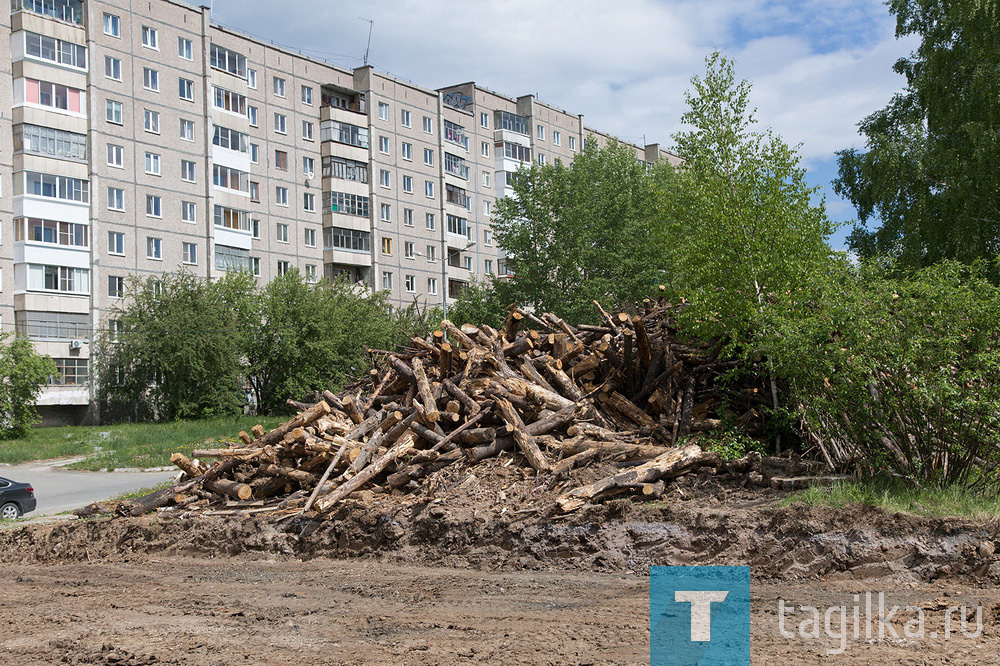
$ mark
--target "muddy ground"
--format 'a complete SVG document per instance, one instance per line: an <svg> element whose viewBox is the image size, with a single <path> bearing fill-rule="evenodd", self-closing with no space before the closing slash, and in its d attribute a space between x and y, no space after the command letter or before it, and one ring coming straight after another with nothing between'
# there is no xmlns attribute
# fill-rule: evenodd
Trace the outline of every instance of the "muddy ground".
<svg viewBox="0 0 1000 666"><path fill-rule="evenodd" d="M617 499L560 518L549 513L554 488L543 487L521 469L499 462L493 467L450 471L420 497L390 497L360 493L326 521L297 518L278 522L265 516L176 516L78 521L0 531L0 622L9 629L0 635L0 653L7 663L181 664L292 663L640 663L648 660L648 567L672 564L726 564L751 566L756 586L750 610L752 643L743 663L823 663L1000 664L1000 560L994 552L1000 530L996 522L923 518L863 508L834 509L781 506L781 494L695 477L678 480L663 501L645 505ZM788 615L792 638L778 632L778 602L824 608L847 604L867 591L886 593L886 605L914 606L895 621L896 632L919 611L926 615L923 637L866 636L865 628L845 638L842 654L826 654L839 648L839 638L799 636L798 624L806 615ZM982 632L971 623L964 637L954 625L944 639L944 609L959 605L982 609Z"/></svg>

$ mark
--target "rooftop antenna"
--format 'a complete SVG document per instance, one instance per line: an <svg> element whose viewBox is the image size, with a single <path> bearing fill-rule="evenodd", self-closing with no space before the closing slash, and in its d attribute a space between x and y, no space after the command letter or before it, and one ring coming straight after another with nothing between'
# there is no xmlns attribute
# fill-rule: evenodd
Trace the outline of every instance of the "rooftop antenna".
<svg viewBox="0 0 1000 666"><path fill-rule="evenodd" d="M370 47L371 36L373 28L374 20L362 17L359 17L361 20L369 22L369 31L367 44L365 53L363 61L365 66L369 65L368 64L368 59Z"/></svg>

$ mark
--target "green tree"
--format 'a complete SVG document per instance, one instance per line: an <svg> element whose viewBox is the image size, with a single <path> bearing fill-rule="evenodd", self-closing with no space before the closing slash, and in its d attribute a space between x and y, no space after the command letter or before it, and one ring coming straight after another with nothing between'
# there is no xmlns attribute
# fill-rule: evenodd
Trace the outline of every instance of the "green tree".
<svg viewBox="0 0 1000 666"><path fill-rule="evenodd" d="M630 147L616 142L601 150L590 139L569 167L560 163L519 170L513 184L514 195L498 201L493 226L498 246L507 254L516 274L512 279L496 284L500 302L515 302L558 313L575 321L590 321L597 316L592 300L608 304L632 302L645 296L660 277L663 265L651 231L655 223L655 196L651 177Z"/></svg>
<svg viewBox="0 0 1000 666"><path fill-rule="evenodd" d="M692 330L708 337L723 335L753 351L753 339L765 322L764 311L771 300L785 298L809 280L812 272L823 269L831 253L826 241L833 228L822 204L816 205L810 201L816 190L808 185L797 152L771 131L754 131L754 112L749 106L750 83L735 80L732 62L715 52L706 59L707 70L704 77L694 77L686 98L689 107L681 120L692 128L675 135L676 152L685 162L676 168L665 166L658 172L665 222L661 227L662 243L669 258L672 286L692 301Z"/></svg>
<svg viewBox="0 0 1000 666"><path fill-rule="evenodd" d="M22 338L16 338L8 342L11 334L0 334L0 439L23 437L39 420L36 403L39 392L50 376L58 375L55 363L49 357L39 355L29 340Z"/></svg>
<svg viewBox="0 0 1000 666"><path fill-rule="evenodd" d="M223 290L185 271L144 280L134 276L128 283L125 304L117 308L109 317L118 321L120 328L103 335L97 345L100 368L98 378L104 419L196 418L239 413L242 407L240 351L237 341L237 319L225 299Z"/></svg>
<svg viewBox="0 0 1000 666"><path fill-rule="evenodd" d="M866 150L847 149L839 152L839 174L834 190L853 202L862 224L849 237L850 247L865 257L892 255L908 266L928 266L946 257L968 263L980 258L991 259L1000 253L1000 105L1000 40L996 39L1000 18L1000 3L995 0L891 0L887 3L897 22L896 36L921 35L920 47L908 58L900 59L893 69L906 77L906 89L859 124L867 143ZM868 230L868 223L881 225Z"/></svg>

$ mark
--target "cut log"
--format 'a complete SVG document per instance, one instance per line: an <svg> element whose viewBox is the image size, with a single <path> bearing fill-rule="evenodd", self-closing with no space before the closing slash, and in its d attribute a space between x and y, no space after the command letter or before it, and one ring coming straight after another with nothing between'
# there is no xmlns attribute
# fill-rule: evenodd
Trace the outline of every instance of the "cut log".
<svg viewBox="0 0 1000 666"><path fill-rule="evenodd" d="M562 512L570 512L579 509L587 503L615 493L624 488L634 487L638 485L676 476L697 465L703 453L699 446L692 444L669 451L649 462L600 480L594 483L579 487L560 496L556 501Z"/></svg>
<svg viewBox="0 0 1000 666"><path fill-rule="evenodd" d="M616 410L638 426L643 427L655 427L657 422L624 396L617 392L612 392L609 396L606 405Z"/></svg>
<svg viewBox="0 0 1000 666"><path fill-rule="evenodd" d="M609 455L616 454L622 454L625 460L645 460L652 459L671 451L673 447L666 447L642 444L634 444L617 441L610 441L574 438L573 440L567 440L557 445L563 455L573 455L588 450L597 450Z"/></svg>
<svg viewBox="0 0 1000 666"><path fill-rule="evenodd" d="M441 327L449 337L453 343L457 341L466 349L472 349L476 346L475 341L451 322L447 319L441 321Z"/></svg>
<svg viewBox="0 0 1000 666"><path fill-rule="evenodd" d="M437 422L440 418L440 414L424 369L423 362L419 357L412 358L413 373L416 379L417 390L424 409L426 419L431 422Z"/></svg>
<svg viewBox="0 0 1000 666"><path fill-rule="evenodd" d="M523 421L514 409L510 402L502 398L497 398L496 405L501 416L510 426L514 428L513 435L518 446L531 466L538 472L547 472L551 466L535 442L533 436L526 431Z"/></svg>
<svg viewBox="0 0 1000 666"><path fill-rule="evenodd" d="M194 480L199 478L203 479L201 485L208 490L217 494L228 496L240 500L246 500L251 498L253 492L249 485L225 479L208 479L208 471L204 472L185 456L178 452L169 457L172 462Z"/></svg>
<svg viewBox="0 0 1000 666"><path fill-rule="evenodd" d="M255 446L265 446L274 444L282 440L287 433L296 428L305 426L330 413L330 407L324 399L303 412L297 415L292 419L267 433L261 436L258 436L254 443Z"/></svg>
<svg viewBox="0 0 1000 666"><path fill-rule="evenodd" d="M382 456L352 478L336 488L332 492L315 503L317 510L321 513L329 512L336 504L351 493L373 480L379 474L390 464L413 448L415 437L411 432L402 437Z"/></svg>

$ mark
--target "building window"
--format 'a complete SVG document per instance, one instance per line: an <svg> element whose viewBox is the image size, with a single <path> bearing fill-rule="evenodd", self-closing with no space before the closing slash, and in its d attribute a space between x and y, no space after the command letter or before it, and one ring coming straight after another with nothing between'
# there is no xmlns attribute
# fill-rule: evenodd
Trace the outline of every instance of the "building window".
<svg viewBox="0 0 1000 666"><path fill-rule="evenodd" d="M402 179L402 188L404 192L409 193L413 193L413 185L411 176L404 175Z"/></svg>
<svg viewBox="0 0 1000 666"><path fill-rule="evenodd" d="M542 153L538 153L537 156L537 162L539 166L544 166L546 162L545 155Z"/></svg>
<svg viewBox="0 0 1000 666"><path fill-rule="evenodd" d="M85 314L39 311L28 311L15 312L15 327L18 335L36 339L52 339L63 340L86 339L91 337L89 315Z"/></svg>
<svg viewBox="0 0 1000 666"><path fill-rule="evenodd" d="M433 132L433 126L432 119L427 116L423 116L423 130L425 133L432 134Z"/></svg>
<svg viewBox="0 0 1000 666"><path fill-rule="evenodd" d="M313 88L302 84L301 89L301 100L304 104L311 105L313 104Z"/></svg>
<svg viewBox="0 0 1000 666"><path fill-rule="evenodd" d="M147 90L159 92L159 82L158 71L150 68L143 68L143 87Z"/></svg>
<svg viewBox="0 0 1000 666"><path fill-rule="evenodd" d="M466 237L470 237L470 230L468 224L467 219L452 215L446 215L447 225L447 233Z"/></svg>
<svg viewBox="0 0 1000 666"><path fill-rule="evenodd" d="M401 109L401 125L408 128L411 127L411 115L410 111L405 109Z"/></svg>
<svg viewBox="0 0 1000 666"><path fill-rule="evenodd" d="M47 383L49 385L61 385L74 386L87 385L89 378L89 359L83 358L53 358L56 365L57 375L50 376Z"/></svg>
<svg viewBox="0 0 1000 666"><path fill-rule="evenodd" d="M287 134L287 117L283 114L278 113L274 113L274 129L277 133L282 134Z"/></svg>
<svg viewBox="0 0 1000 666"><path fill-rule="evenodd" d="M434 151L429 148L424 148L424 161L425 165L433 166L434 162Z"/></svg>
<svg viewBox="0 0 1000 666"><path fill-rule="evenodd" d="M324 209L334 213L338 213L367 218L369 215L369 197L361 195L350 194L341 192L324 192Z"/></svg>
<svg viewBox="0 0 1000 666"><path fill-rule="evenodd" d="M119 125L123 124L123 107L121 102L110 100L106 100L106 121Z"/></svg>
<svg viewBox="0 0 1000 666"><path fill-rule="evenodd" d="M434 198L434 181L425 181L425 196L429 198Z"/></svg>
<svg viewBox="0 0 1000 666"><path fill-rule="evenodd" d="M124 211L124 189L112 187L108 187L107 192L107 197L108 199L107 206L109 210L118 211Z"/></svg>
<svg viewBox="0 0 1000 666"><path fill-rule="evenodd" d="M246 79L248 88L255 90L257 89L257 71L253 69L246 69Z"/></svg>
<svg viewBox="0 0 1000 666"><path fill-rule="evenodd" d="M381 251L383 255L392 256L392 239L388 237L382 237L381 242Z"/></svg>
<svg viewBox="0 0 1000 666"><path fill-rule="evenodd" d="M406 160L412 160L412 144L407 142L401 142L401 157Z"/></svg>
<svg viewBox="0 0 1000 666"><path fill-rule="evenodd" d="M489 259L484 260L484 273L492 275L494 272L493 264L493 260Z"/></svg>
<svg viewBox="0 0 1000 666"><path fill-rule="evenodd" d="M189 120L180 119L179 131L179 135L182 140L189 141L194 141L194 122Z"/></svg>
<svg viewBox="0 0 1000 666"><path fill-rule="evenodd" d="M29 171L24 171L25 185L24 194L75 202L82 203L89 203L89 181L70 177Z"/></svg>
<svg viewBox="0 0 1000 666"><path fill-rule="evenodd" d="M252 275L259 277L261 275L260 264L260 257L251 257L250 260L251 271Z"/></svg>
<svg viewBox="0 0 1000 666"><path fill-rule="evenodd" d="M14 126L13 139L15 153L20 152L43 155L80 162L85 162L88 158L87 136L52 128L28 124L18 124Z"/></svg>
<svg viewBox="0 0 1000 666"><path fill-rule="evenodd" d="M29 31L25 31L25 45L26 55L43 59L66 66L84 70L87 68L87 51L86 47L44 35L37 34Z"/></svg>
<svg viewBox="0 0 1000 666"><path fill-rule="evenodd" d="M305 277L308 284L316 283L318 280L317 266L313 264L306 264L304 268L305 268Z"/></svg>
<svg viewBox="0 0 1000 666"><path fill-rule="evenodd" d="M103 13L103 22L104 34L118 38L120 38L120 17L109 13Z"/></svg>
<svg viewBox="0 0 1000 666"><path fill-rule="evenodd" d="M404 226L414 227L413 216L413 209L404 208L403 213L403 222Z"/></svg>
<svg viewBox="0 0 1000 666"><path fill-rule="evenodd" d="M246 231L251 231L252 225L248 212L215 204L213 211L213 224L216 226L235 230ZM259 228L253 227L253 238L259 238Z"/></svg>
<svg viewBox="0 0 1000 666"><path fill-rule="evenodd" d="M276 241L284 243L288 243L289 235L289 225L285 223L276 223Z"/></svg>
<svg viewBox="0 0 1000 666"><path fill-rule="evenodd" d="M108 253L116 255L124 256L125 252L124 247L124 243L125 237L123 232L108 231Z"/></svg>
<svg viewBox="0 0 1000 666"><path fill-rule="evenodd" d="M436 225L435 224L435 214L431 213L425 213L425 225L427 230L434 230Z"/></svg>
<svg viewBox="0 0 1000 666"><path fill-rule="evenodd" d="M142 26L142 43L145 47L158 50L158 30L147 26Z"/></svg>
<svg viewBox="0 0 1000 666"><path fill-rule="evenodd" d="M489 171L482 171L482 183L484 187L491 187L491 175Z"/></svg>
<svg viewBox="0 0 1000 666"><path fill-rule="evenodd" d="M182 259L183 263L193 265L197 264L197 248L196 244L188 242L182 242Z"/></svg>
<svg viewBox="0 0 1000 666"><path fill-rule="evenodd" d="M196 206L195 202L181 201L182 217L182 221L190 223L196 223Z"/></svg>
<svg viewBox="0 0 1000 666"><path fill-rule="evenodd" d="M121 60L110 56L105 56L105 77L111 80L122 81L121 66Z"/></svg>
<svg viewBox="0 0 1000 666"><path fill-rule="evenodd" d="M316 247L316 230L311 228L304 229L304 245L307 247Z"/></svg>
<svg viewBox="0 0 1000 666"><path fill-rule="evenodd" d="M436 245L428 244L426 247L426 254L428 262L436 262L436 249L437 249Z"/></svg>
<svg viewBox="0 0 1000 666"><path fill-rule="evenodd" d="M389 154L389 141L388 137L384 136L379 136L379 149L381 153L385 154Z"/></svg>
<svg viewBox="0 0 1000 666"><path fill-rule="evenodd" d="M160 165L160 155L155 153L145 152L145 171L147 174L159 176L161 174Z"/></svg>
<svg viewBox="0 0 1000 666"><path fill-rule="evenodd" d="M554 145L559 146L561 145L561 135L559 131L552 131L552 141Z"/></svg>
<svg viewBox="0 0 1000 666"><path fill-rule="evenodd" d="M438 291L437 286L437 278L428 278L427 283L427 290L429 295L437 295Z"/></svg>
<svg viewBox="0 0 1000 666"><path fill-rule="evenodd" d="M276 186L276 204L280 206L288 206L288 188L281 186Z"/></svg>
<svg viewBox="0 0 1000 666"><path fill-rule="evenodd" d="M89 284L90 272L86 269L49 265L32 264L27 264L27 290L32 291L40 291L57 292L73 294L90 294Z"/></svg>
<svg viewBox="0 0 1000 666"><path fill-rule="evenodd" d="M538 125L537 128L537 138L544 141L545 139L545 127L542 125Z"/></svg>
<svg viewBox="0 0 1000 666"><path fill-rule="evenodd" d="M147 237L147 253L146 255L148 259L154 259L158 260L162 259L162 239L155 237Z"/></svg>
<svg viewBox="0 0 1000 666"><path fill-rule="evenodd" d="M444 123L444 139L450 142L461 146L467 150L468 148L468 137L465 133L463 127L455 123L445 120Z"/></svg>
<svg viewBox="0 0 1000 666"><path fill-rule="evenodd" d="M404 279L405 286L406 292L412 293L416 291L415 286L415 275L406 275Z"/></svg>
<svg viewBox="0 0 1000 666"><path fill-rule="evenodd" d="M260 203L260 182L250 181L249 186L249 191L251 202Z"/></svg>
<svg viewBox="0 0 1000 666"><path fill-rule="evenodd" d="M413 259L415 255L415 247L413 242L407 241L404 244L404 257L408 259Z"/></svg>
<svg viewBox="0 0 1000 666"><path fill-rule="evenodd" d="M303 157L302 164L303 174L310 178L311 178L315 175L315 161L313 157Z"/></svg>
<svg viewBox="0 0 1000 666"><path fill-rule="evenodd" d="M486 216L490 216L492 213L492 202L489 200L483 200L483 214Z"/></svg>
<svg viewBox="0 0 1000 666"><path fill-rule="evenodd" d="M250 162L254 164L259 164L259 144L251 143L249 145Z"/></svg>
<svg viewBox="0 0 1000 666"><path fill-rule="evenodd" d="M481 142L481 155L484 157L489 157L490 151L490 143L483 141L485 142Z"/></svg>
<svg viewBox="0 0 1000 666"><path fill-rule="evenodd" d="M362 253L370 253L370 232L364 231L360 231L337 227L326 227L324 230L324 249L328 250L335 249L345 250Z"/></svg>
<svg viewBox="0 0 1000 666"><path fill-rule="evenodd" d="M107 165L118 168L123 168L123 146L108 144L107 147Z"/></svg>
<svg viewBox="0 0 1000 666"><path fill-rule="evenodd" d="M114 298L123 298L125 289L125 278L121 276L108 276L108 296Z"/></svg>
<svg viewBox="0 0 1000 666"><path fill-rule="evenodd" d="M162 200L160 196L154 195L147 195L146 200L146 215L150 217L162 217Z"/></svg>
<svg viewBox="0 0 1000 666"><path fill-rule="evenodd" d="M491 228L485 227L483 230L483 241L485 246L493 246L493 232Z"/></svg>
<svg viewBox="0 0 1000 666"><path fill-rule="evenodd" d="M378 116L380 120L387 121L389 120L389 104L382 102L378 102Z"/></svg>
<svg viewBox="0 0 1000 666"><path fill-rule="evenodd" d="M194 101L194 81L183 78L178 78L179 86L179 98L188 101Z"/></svg>
<svg viewBox="0 0 1000 666"><path fill-rule="evenodd" d="M258 108L255 106L247 106L246 110L248 119L250 126L254 127L258 127Z"/></svg>
<svg viewBox="0 0 1000 666"><path fill-rule="evenodd" d="M304 140L310 141L314 141L314 123L306 121L302 120L302 136Z"/></svg>
<svg viewBox="0 0 1000 666"><path fill-rule="evenodd" d="M315 193L304 193L303 198L303 207L304 211L309 212L315 212L316 208L315 199Z"/></svg>
<svg viewBox="0 0 1000 666"><path fill-rule="evenodd" d="M366 183L368 182L368 166L366 162L360 162L344 158L331 156L323 157L323 176Z"/></svg>
<svg viewBox="0 0 1000 666"><path fill-rule="evenodd" d="M380 172L379 183L381 187L388 188L390 187L390 171L383 169Z"/></svg>
<svg viewBox="0 0 1000 666"><path fill-rule="evenodd" d="M368 148L369 144L369 133L367 128L336 121L324 121L321 125L321 141L334 141L348 145L364 148Z"/></svg>
<svg viewBox="0 0 1000 666"><path fill-rule="evenodd" d="M144 109L144 130L151 133L158 134L160 133L159 124L160 120L160 116L159 112L147 109Z"/></svg>
<svg viewBox="0 0 1000 666"><path fill-rule="evenodd" d="M182 37L178 37L178 56L183 59L189 60L193 60L192 40Z"/></svg>
<svg viewBox="0 0 1000 666"><path fill-rule="evenodd" d="M486 112L480 112L480 126L486 129L489 129L489 114Z"/></svg>
<svg viewBox="0 0 1000 666"><path fill-rule="evenodd" d="M275 150L275 167L280 170L288 171L288 152L280 150Z"/></svg>
<svg viewBox="0 0 1000 666"><path fill-rule="evenodd" d="M243 115L248 114L247 100L246 96L217 86L213 86L213 103L214 107L238 115Z"/></svg>
<svg viewBox="0 0 1000 666"><path fill-rule="evenodd" d="M187 182L196 182L196 166L195 162L187 160L181 160L181 179Z"/></svg>
<svg viewBox="0 0 1000 666"><path fill-rule="evenodd" d="M249 173L221 165L217 163L213 165L213 185L216 187L233 190L249 194Z"/></svg>
<svg viewBox="0 0 1000 666"><path fill-rule="evenodd" d="M382 288L386 290L392 290L392 272L387 271L383 271L382 276Z"/></svg>
<svg viewBox="0 0 1000 666"><path fill-rule="evenodd" d="M382 203L380 209L380 218L382 221L389 222L391 219L391 208L390 204Z"/></svg>
<svg viewBox="0 0 1000 666"><path fill-rule="evenodd" d="M275 76L273 79L273 92L275 96L283 98L285 97L285 79Z"/></svg>
<svg viewBox="0 0 1000 666"><path fill-rule="evenodd" d="M572 152L576 150L576 141L575 137L571 136L569 138L569 148Z"/></svg>
<svg viewBox="0 0 1000 666"><path fill-rule="evenodd" d="M233 75L242 78L247 78L246 57L239 53L230 50L213 43L210 48L210 67Z"/></svg>
<svg viewBox="0 0 1000 666"><path fill-rule="evenodd" d="M77 114L86 113L85 94L83 90L29 78L24 78L24 99L26 103L32 104Z"/></svg>
<svg viewBox="0 0 1000 666"><path fill-rule="evenodd" d="M286 260L277 260L277 274L280 276L284 276L289 272L290 268L290 262Z"/></svg>

